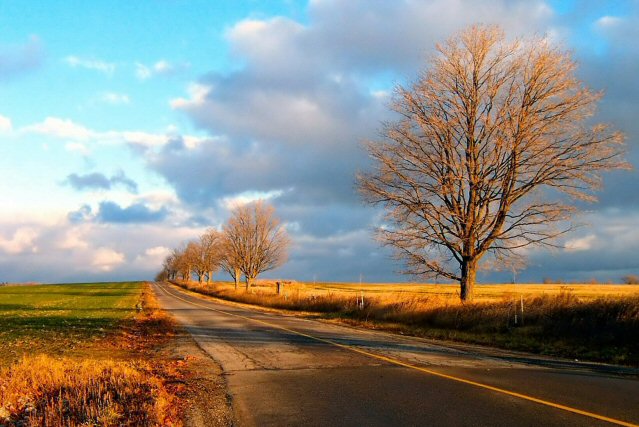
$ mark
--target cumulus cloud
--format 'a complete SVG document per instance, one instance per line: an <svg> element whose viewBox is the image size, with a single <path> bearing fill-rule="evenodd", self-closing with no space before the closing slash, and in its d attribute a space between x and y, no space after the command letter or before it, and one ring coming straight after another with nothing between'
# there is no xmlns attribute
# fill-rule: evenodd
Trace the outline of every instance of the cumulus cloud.
<svg viewBox="0 0 639 427"><path fill-rule="evenodd" d="M64 232L59 241L55 244L57 248L66 250L85 249L89 247L89 244L86 239L87 230L80 227L71 227Z"/></svg>
<svg viewBox="0 0 639 427"><path fill-rule="evenodd" d="M101 173L96 172L83 175L73 173L67 176L66 182L72 187L77 190L109 190L118 185L123 185L130 193L137 193L138 187L136 182L126 176L123 171L119 171L118 173L110 177L108 177Z"/></svg>
<svg viewBox="0 0 639 427"><path fill-rule="evenodd" d="M586 40L573 46L581 65L579 77L595 88L607 90L599 116L628 132L630 147L629 159L637 165L639 87L634 81L639 70L637 11L613 16L595 11L600 7L595 1L556 15L546 1L486 1L454 0L375 2L363 0L311 0L304 22L282 17L245 19L230 26L226 34L229 50L237 65L230 70L212 70L185 88L185 94L170 101L171 107L189 118L208 138L180 135L174 128L163 134L138 131L97 131L66 119L51 117L30 127L16 130L65 139L70 148L89 151L93 144L125 144L134 147L149 168L167 180L187 210L177 218L169 199L170 216L161 197L155 202L137 199L126 205L107 200L93 208L87 205L69 214L67 224L31 242L39 248L52 247L47 241L63 242L57 251L70 251L88 267L101 247L105 261L123 255L122 261L109 277L130 273L148 274L158 268L146 265L160 259L165 250L199 234L203 226L216 225L233 203L269 196L295 240L289 263L273 274L307 280L356 280L362 272L365 280L398 280L397 266L388 260L388 252L371 239L371 229L379 223L379 211L362 205L354 187L355 171L367 167L367 158L359 142L376 138L382 121L393 119L387 108L393 85L413 80L436 44L472 22L499 23L510 36L539 32L557 40ZM530 252L530 265L521 277L538 282L543 275L576 280L591 274L614 279L639 267L633 254L638 251L636 173L607 176L600 202L588 216L589 227L566 242L567 250ZM144 80L181 71L176 62L136 63L137 78ZM89 178L95 186L115 185L107 175ZM55 266L41 250L33 262L42 267ZM18 274L15 266L0 256L0 269ZM14 230L4 231L5 241L14 241ZM114 73L106 68L94 64L96 72ZM58 274L62 276L70 267L65 263ZM175 220L181 227L166 226ZM76 232L64 234L69 226Z"/></svg>
<svg viewBox="0 0 639 427"><path fill-rule="evenodd" d="M584 251L588 250L592 248L596 242L596 236L592 234L586 236L574 239L568 240L564 246L566 251Z"/></svg>
<svg viewBox="0 0 639 427"><path fill-rule="evenodd" d="M309 3L307 23L281 17L242 20L229 28L226 34L231 54L243 65L231 73L210 72L187 88L187 96L174 99L170 106L184 113L212 136L193 148L186 147L178 138L145 158L149 166L167 179L182 200L197 208L216 206L247 194L279 194L273 200L298 244L291 262L281 272L303 271L302 265L318 270L321 265L335 273L331 277L346 277L351 256L369 267L374 264L379 277L392 278L397 267L383 257L370 237L370 231L378 221L379 211L362 206L354 188L355 171L367 167L367 158L359 144L363 140L376 138L382 122L393 118L388 110L389 94L394 84L411 82L433 51L433 47L459 29L476 22L500 24L510 37L542 33L559 42L570 40L570 23L560 20L577 18L570 15L559 17L545 1L475 1L385 2L318 0ZM619 48L618 63L611 69L634 68L639 61L627 65L628 34L635 31L624 27L625 19L603 17L598 21L578 24L605 34L613 45L608 54ZM631 200L632 180L625 176L627 182L615 181L614 189L603 192L598 210L617 206L615 193ZM588 59L580 72L596 90L605 86L610 74ZM597 252L601 240L582 236L570 242L563 256ZM604 119L612 116L623 129L629 124L619 120L619 107L612 104L608 114L603 107ZM334 254L332 258L311 258L310 244ZM636 107L631 104L636 97L626 86L628 117L636 115ZM345 235L368 241L354 246L336 237ZM636 88L626 70L620 84ZM610 55L603 55L600 62L609 66ZM631 125L630 134L639 135L635 125ZM189 168L176 168L175 164L188 164ZM602 222L591 225L599 231ZM529 271L540 272L532 265ZM627 24L637 23L634 17Z"/></svg>
<svg viewBox="0 0 639 427"><path fill-rule="evenodd" d="M4 221L0 226L0 281L27 281L58 282L84 280L89 281L128 280L151 280L157 272L165 252L162 248L169 248L180 242L195 238L204 231L204 228L154 222L133 224L88 222L71 222L63 218L44 221L38 220L23 222L15 218Z"/></svg>
<svg viewBox="0 0 639 427"><path fill-rule="evenodd" d="M36 36L31 36L26 43L18 45L0 46L0 81L7 80L20 76L39 67L42 63L44 59L44 51L40 39Z"/></svg>
<svg viewBox="0 0 639 427"><path fill-rule="evenodd" d="M110 76L112 76L116 69L116 64L98 59L92 58L84 58L73 55L69 55L64 60L70 67L75 68L81 68L96 71L104 74Z"/></svg>
<svg viewBox="0 0 639 427"><path fill-rule="evenodd" d="M307 24L283 17L242 20L229 28L226 34L231 53L243 66L231 73L210 72L188 87L187 96L174 99L170 106L190 116L194 123L212 136L193 148L187 147L178 139L146 157L147 164L171 182L182 200L197 208L223 206L246 195L278 195L272 199L297 241L306 242L296 251L303 254L308 245L323 246L334 258L293 258L283 272L294 272L303 264L330 267L333 277L345 278L354 258L363 264L374 263L379 277L393 277L396 267L382 256L370 236L378 211L362 206L354 184L355 171L367 167L368 160L360 144L363 140L376 138L382 122L393 118L388 108L389 94L394 84L414 76L435 44L463 26L475 21L490 22L507 21L505 26L518 34L543 28L553 13L543 2L485 2L456 1L370 3L363 0L346 1L310 1ZM355 247L335 236L357 236L361 240ZM190 165L186 168L176 168L175 164Z"/></svg>
<svg viewBox="0 0 639 427"><path fill-rule="evenodd" d="M125 262L125 255L110 248L101 247L103 248L98 248L93 256L91 263L92 266L99 269L99 270L107 272L112 271L116 267Z"/></svg>
<svg viewBox="0 0 639 427"><path fill-rule="evenodd" d="M157 246L145 249L144 252L136 256L134 263L147 268L151 266L161 266L165 258L171 253L172 249L164 246Z"/></svg>
<svg viewBox="0 0 639 427"><path fill-rule="evenodd" d="M11 237L5 237L0 234L0 249L6 253L11 254L17 254L25 252L37 252L37 247L34 242L38 235L37 231L29 227L20 227L14 231Z"/></svg>

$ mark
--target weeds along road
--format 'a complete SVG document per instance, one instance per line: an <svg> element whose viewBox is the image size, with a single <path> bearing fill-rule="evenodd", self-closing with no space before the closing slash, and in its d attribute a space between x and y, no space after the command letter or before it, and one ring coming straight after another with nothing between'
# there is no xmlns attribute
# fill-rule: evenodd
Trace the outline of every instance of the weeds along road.
<svg viewBox="0 0 639 427"><path fill-rule="evenodd" d="M423 340L374 331L356 329L288 316L266 313L237 305L203 298L166 284L155 284L154 288L161 304L183 324L205 351L221 365L225 373L236 425L241 426L474 426L546 426L639 425L639 379L636 374L621 376L606 372L600 367L538 358L513 357L440 346Z"/></svg>

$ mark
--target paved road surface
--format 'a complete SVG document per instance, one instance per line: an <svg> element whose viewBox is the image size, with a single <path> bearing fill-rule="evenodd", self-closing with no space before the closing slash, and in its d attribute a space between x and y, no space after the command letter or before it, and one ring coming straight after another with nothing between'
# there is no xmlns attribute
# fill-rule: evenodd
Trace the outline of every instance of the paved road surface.
<svg viewBox="0 0 639 427"><path fill-rule="evenodd" d="M362 330L293 317L270 314L236 305L201 298L172 286L155 284L155 290L163 307L175 315L208 354L221 364L226 376L236 424L242 426L561 426L615 425L598 417L609 418L632 425L639 425L639 380L636 375L616 375L588 365L498 354L488 355L484 352L436 345L428 341L375 331ZM543 404L529 399L541 399ZM586 415L570 411L585 411Z"/></svg>

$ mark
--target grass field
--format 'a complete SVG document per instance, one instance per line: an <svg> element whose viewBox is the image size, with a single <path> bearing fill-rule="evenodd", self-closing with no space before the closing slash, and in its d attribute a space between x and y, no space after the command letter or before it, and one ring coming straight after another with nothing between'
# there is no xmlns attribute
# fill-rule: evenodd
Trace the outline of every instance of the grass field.
<svg viewBox="0 0 639 427"><path fill-rule="evenodd" d="M347 297L360 295L385 298L418 297L438 298L449 303L456 303L459 299L459 285L455 284L397 283L350 283L322 282L314 283L293 282L285 286L285 291L290 295L313 295L317 296L332 295ZM616 298L639 296L639 285L599 284L481 284L476 287L475 294L475 302L491 302L514 298L546 295L555 296L564 293L569 293L582 300L591 300L603 297ZM255 291L266 294L275 294L275 282L268 280L261 280L254 287ZM233 284L228 282L219 282L218 287L229 290L234 288Z"/></svg>
<svg viewBox="0 0 639 427"><path fill-rule="evenodd" d="M453 340L578 359L612 362L639 366L639 285L536 284L498 285L477 285L475 302L463 304L459 301L458 286L425 284L292 283L284 285L284 291L278 296L274 283L264 279L246 293L243 287L236 291L232 283L222 282L208 285L195 283L180 284L196 291L230 300L281 309L308 312L312 315L370 327L387 329L430 338Z"/></svg>
<svg viewBox="0 0 639 427"><path fill-rule="evenodd" d="M7 286L0 287L0 376L0 425L180 425L175 384L179 383L181 373L174 363L157 357L154 349L166 342L172 336L172 322L164 313L158 310L148 284L140 282ZM144 306L144 311L138 312L137 305Z"/></svg>
<svg viewBox="0 0 639 427"><path fill-rule="evenodd" d="M71 350L88 341L102 338L119 327L121 321L136 315L136 305L140 299L143 286L143 282L126 282L120 283L66 284L51 285L0 286L0 341L6 350L0 353L0 364L5 364L16 360L24 355L44 352L48 354L59 354Z"/></svg>

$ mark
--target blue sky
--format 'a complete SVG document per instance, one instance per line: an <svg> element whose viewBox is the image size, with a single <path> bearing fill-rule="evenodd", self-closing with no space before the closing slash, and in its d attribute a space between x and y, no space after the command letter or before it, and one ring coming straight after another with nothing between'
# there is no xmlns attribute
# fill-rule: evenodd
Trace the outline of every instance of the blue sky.
<svg viewBox="0 0 639 427"><path fill-rule="evenodd" d="M294 239L289 264L270 274L304 280L357 280L361 271L370 281L407 280L395 273L399 268L371 238L371 230L380 220L379 211L362 204L354 189L354 175L367 161L359 142L376 136L381 122L389 117L387 105L394 85L412 80L435 44L472 22L501 24L509 36L544 34L572 51L580 63L579 75L589 86L607 91L598 118L613 123L628 135L629 161L637 165L637 107L639 59L637 2L559 1L381 1L347 0L277 1L193 1L189 0L26 2L0 0L0 197L0 281L44 281L151 278L169 249L224 221L233 202L265 197L275 205ZM522 280L539 281L545 276L573 280L618 280L624 274L639 273L639 231L638 175L634 172L607 175L600 204L589 206L580 220L587 224L565 240L566 247L553 253L532 250ZM507 273L483 274L483 280L510 280Z"/></svg>

